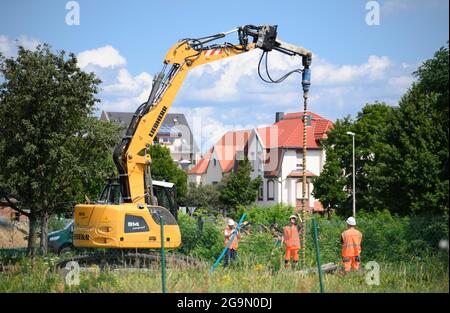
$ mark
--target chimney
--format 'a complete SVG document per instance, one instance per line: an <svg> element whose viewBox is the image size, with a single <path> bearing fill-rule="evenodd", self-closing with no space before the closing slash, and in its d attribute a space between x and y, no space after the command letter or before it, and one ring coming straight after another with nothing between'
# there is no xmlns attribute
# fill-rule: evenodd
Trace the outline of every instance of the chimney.
<svg viewBox="0 0 450 313"><path fill-rule="evenodd" d="M278 121L283 120L284 116L284 112L276 112L275 123L280 122Z"/></svg>

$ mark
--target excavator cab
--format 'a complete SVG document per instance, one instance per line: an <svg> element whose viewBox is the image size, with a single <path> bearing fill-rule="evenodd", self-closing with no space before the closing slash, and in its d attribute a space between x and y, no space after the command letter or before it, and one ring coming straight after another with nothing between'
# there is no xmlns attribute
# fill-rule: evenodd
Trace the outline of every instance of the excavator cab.
<svg viewBox="0 0 450 313"><path fill-rule="evenodd" d="M162 181L153 180L152 183L153 188L153 192L157 205L161 206L168 209L177 221L178 219L178 206L177 199L176 186L174 183ZM104 188L96 204L103 204L118 205L124 202L121 194L120 185L118 179L110 179L107 184Z"/></svg>

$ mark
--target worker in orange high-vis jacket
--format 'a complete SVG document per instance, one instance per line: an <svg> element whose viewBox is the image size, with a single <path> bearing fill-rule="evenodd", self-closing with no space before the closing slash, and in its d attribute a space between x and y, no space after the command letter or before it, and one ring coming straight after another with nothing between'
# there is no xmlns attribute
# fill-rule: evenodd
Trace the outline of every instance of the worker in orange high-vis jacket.
<svg viewBox="0 0 450 313"><path fill-rule="evenodd" d="M240 233L238 231L230 244L226 253L224 261L224 267L228 266L231 261L235 261L237 257L238 242L241 237ZM224 232L225 241L224 242L224 246L225 248L230 239L234 232L236 232L236 224L232 219L228 219L227 227Z"/></svg>
<svg viewBox="0 0 450 313"><path fill-rule="evenodd" d="M352 269L359 270L360 264L361 245L362 239L362 233L355 228L356 224L356 221L354 217L349 217L346 222L347 224L347 229L341 234L342 250L342 255L344 268L345 272L349 272Z"/></svg>
<svg viewBox="0 0 450 313"><path fill-rule="evenodd" d="M292 256L294 266L298 265L298 252L300 248L300 242L299 229L297 225L297 216L292 214L289 218L290 224L283 228L283 232L282 243L284 243L286 249L285 254L285 268L289 268L289 263Z"/></svg>

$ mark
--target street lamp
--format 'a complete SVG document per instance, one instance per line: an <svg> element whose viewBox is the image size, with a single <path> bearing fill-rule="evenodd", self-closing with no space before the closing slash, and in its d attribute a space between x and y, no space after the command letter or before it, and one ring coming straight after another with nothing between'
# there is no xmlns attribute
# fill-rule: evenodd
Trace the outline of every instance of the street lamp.
<svg viewBox="0 0 450 313"><path fill-rule="evenodd" d="M353 195L353 217L356 217L356 209L355 190L355 133L348 131L347 134L352 136L353 158L352 171L353 169L353 185L352 189Z"/></svg>

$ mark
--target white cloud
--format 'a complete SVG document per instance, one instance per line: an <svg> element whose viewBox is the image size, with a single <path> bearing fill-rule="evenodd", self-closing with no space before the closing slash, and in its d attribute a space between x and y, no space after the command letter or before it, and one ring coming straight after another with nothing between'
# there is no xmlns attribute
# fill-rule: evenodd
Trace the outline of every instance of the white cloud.
<svg viewBox="0 0 450 313"><path fill-rule="evenodd" d="M13 51L12 49L13 47L10 42L8 38L4 35L0 35L0 53L1 53L6 57L10 57L13 55Z"/></svg>
<svg viewBox="0 0 450 313"><path fill-rule="evenodd" d="M152 76L146 72L141 72L140 74L133 76L126 67L127 62L125 57L121 55L117 49L110 45L107 45L102 47L80 52L77 57L78 59L78 64L83 70L95 72L98 77L102 80L102 89L99 95L102 101L99 105L99 110L127 112L134 112L139 105L146 101L150 92L152 84Z"/></svg>
<svg viewBox="0 0 450 313"><path fill-rule="evenodd" d="M17 41L17 45L22 46L26 49L33 51L35 50L37 46L41 43L39 40L32 38L29 37L25 35L22 35L18 37Z"/></svg>
<svg viewBox="0 0 450 313"><path fill-rule="evenodd" d="M404 92L410 87L414 80L415 79L411 76L401 76L397 77L393 77L388 80L390 86L391 84L391 86L399 91Z"/></svg>
<svg viewBox="0 0 450 313"><path fill-rule="evenodd" d="M229 130L232 126L226 124L217 118L217 110L211 106L199 107L190 107L176 106L171 112L182 113L186 116L194 137L200 151L205 152L210 148L222 137L225 132Z"/></svg>
<svg viewBox="0 0 450 313"><path fill-rule="evenodd" d="M279 84L269 84L262 82L257 73L257 67L261 52L253 51L243 55L203 65L193 70L186 82L186 86L182 90L180 97L192 101L203 101L224 103L236 101L251 101L257 103L271 103L275 106L286 106L299 100L301 96L300 75L294 74L283 82ZM392 61L386 56L373 56L368 57L367 62L360 64L349 64L337 65L315 56L313 60L312 75L312 83L315 88L325 86L345 86L349 84L368 84L375 83L387 78L389 69L392 65ZM275 52L270 54L268 64L271 77L277 78L287 72L301 67L301 58L291 58ZM262 71L264 76L266 71Z"/></svg>
<svg viewBox="0 0 450 313"><path fill-rule="evenodd" d="M200 83L194 83L195 88L190 88L189 97L193 99L218 101L220 102L234 100L239 98L239 90L238 85L241 79L249 79L255 71L254 60L260 57L254 52L250 52L246 54L215 62L200 66L192 71L192 77ZM213 78L213 86L208 86L211 79L208 80L206 77ZM188 84L194 80L189 80ZM200 78L204 78L201 80L197 80Z"/></svg>
<svg viewBox="0 0 450 313"><path fill-rule="evenodd" d="M106 46L95 49L83 51L78 54L78 64L80 68L84 68L90 65L98 66L104 68L113 68L117 66L121 66L126 64L126 59L120 55L119 51L110 45L106 45Z"/></svg>
<svg viewBox="0 0 450 313"><path fill-rule="evenodd" d="M117 71L117 75L112 83L104 83L102 89L100 96L102 98L102 102L100 105L100 109L110 111L134 112L138 106L147 100L152 86L152 78L148 73L143 72L133 77L126 68L122 68Z"/></svg>
<svg viewBox="0 0 450 313"><path fill-rule="evenodd" d="M112 95L116 95L121 96L139 93L145 91L149 92L152 84L152 77L148 73L144 72L134 77L129 73L127 69L121 68L118 72L117 78L114 82L103 87L104 92Z"/></svg>
<svg viewBox="0 0 450 313"><path fill-rule="evenodd" d="M312 83L320 85L339 84L345 84L354 82L363 79L372 80L376 80L384 78L385 73L391 62L388 57L384 56L380 57L371 55L369 57L367 62L359 65L350 65L346 64L342 65L336 65L319 58L313 68Z"/></svg>
<svg viewBox="0 0 450 313"><path fill-rule="evenodd" d="M13 57L17 56L18 46L22 46L26 49L33 51L35 50L37 46L41 43L39 40L23 35L19 36L16 40L10 40L6 35L0 35L0 52L7 58Z"/></svg>
<svg viewBox="0 0 450 313"><path fill-rule="evenodd" d="M108 111L134 112L138 106L147 100L152 86L152 76L146 72L143 72L133 77L125 67L115 69L109 69L98 74L103 81L102 87L102 91L100 95L102 101L98 108Z"/></svg>

